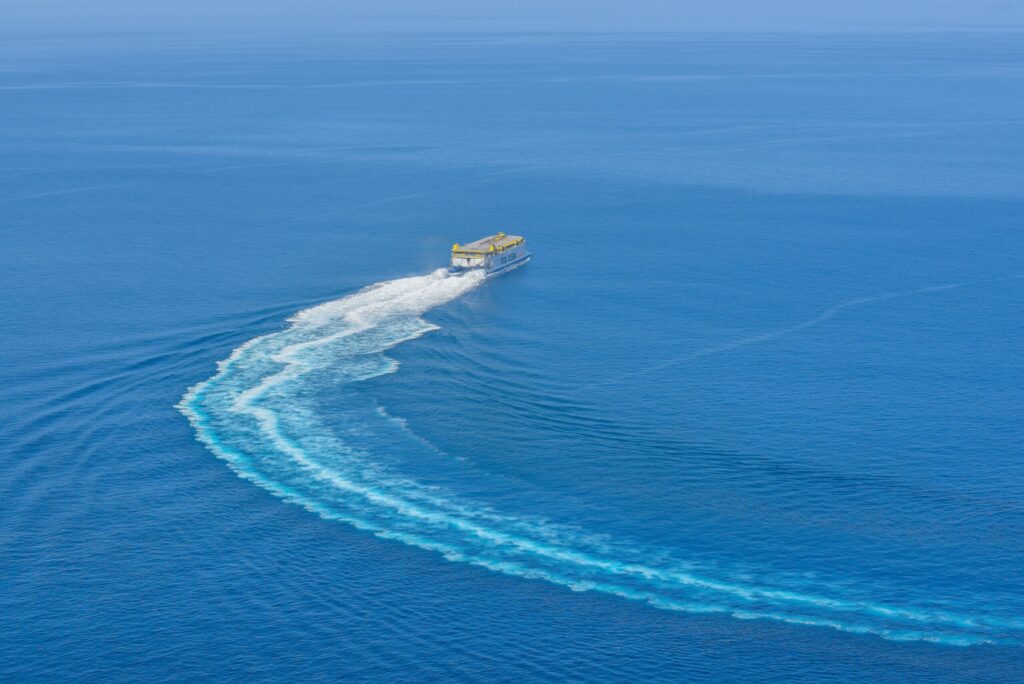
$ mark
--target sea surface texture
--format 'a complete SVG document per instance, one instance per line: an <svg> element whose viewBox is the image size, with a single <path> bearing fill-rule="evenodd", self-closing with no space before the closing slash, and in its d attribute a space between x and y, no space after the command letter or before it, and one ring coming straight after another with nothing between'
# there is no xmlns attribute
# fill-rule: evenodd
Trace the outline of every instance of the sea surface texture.
<svg viewBox="0 0 1024 684"><path fill-rule="evenodd" d="M1024 42L1018 34L917 34L897 35L647 35L131 36L7 37L0 45L0 540L0 678L4 681L551 681L1018 682L1024 679ZM497 279L444 271L449 245L498 231L526 235L534 261Z"/></svg>

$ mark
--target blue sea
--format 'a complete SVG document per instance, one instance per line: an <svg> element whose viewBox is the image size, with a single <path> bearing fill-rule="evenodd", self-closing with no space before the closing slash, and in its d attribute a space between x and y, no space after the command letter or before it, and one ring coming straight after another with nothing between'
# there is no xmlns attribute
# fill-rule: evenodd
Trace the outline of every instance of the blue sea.
<svg viewBox="0 0 1024 684"><path fill-rule="evenodd" d="M213 34L5 35L0 43L0 663L2 681L785 682L1021 682L1024 671L1024 43L1018 33L853 35ZM497 279L445 273L449 246L499 231L526 236L534 261Z"/></svg>

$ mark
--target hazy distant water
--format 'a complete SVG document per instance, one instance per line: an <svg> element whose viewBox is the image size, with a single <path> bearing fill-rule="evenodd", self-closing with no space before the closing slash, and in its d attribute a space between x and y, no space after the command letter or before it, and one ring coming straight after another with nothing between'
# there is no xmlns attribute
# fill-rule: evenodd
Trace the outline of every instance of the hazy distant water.
<svg viewBox="0 0 1024 684"><path fill-rule="evenodd" d="M9 679L368 679L585 680L1018 681L1024 673L1024 358L1024 179L1020 35L844 37L625 36L299 37L5 39L0 48L0 341L4 350L0 486L0 671ZM499 229L525 233L537 257L527 268L488 282L436 274L450 243Z"/></svg>

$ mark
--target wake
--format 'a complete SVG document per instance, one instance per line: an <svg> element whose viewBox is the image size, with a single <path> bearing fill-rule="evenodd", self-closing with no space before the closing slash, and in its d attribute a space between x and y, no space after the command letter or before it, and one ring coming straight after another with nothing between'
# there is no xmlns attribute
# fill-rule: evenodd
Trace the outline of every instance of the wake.
<svg viewBox="0 0 1024 684"><path fill-rule="evenodd" d="M685 559L650 561L672 557L663 552L605 540L577 529L503 513L437 486L426 486L388 464L380 436L394 429L394 420L381 411L364 411L354 390L356 383L398 370L397 363L385 355L386 350L436 329L422 315L477 288L484 281L480 272L451 276L442 269L430 274L382 282L345 297L296 313L287 329L250 340L219 364L215 375L189 389L177 407L190 420L199 439L240 476L325 518L342 521L378 536L437 552L452 561L470 563L509 575L542 580L580 591L597 591L645 602L658 608L696 613L721 613L744 619L772 619L875 635L894 640L920 640L959 645L1024 642L1024 620L928 606L892 605L771 576L739 579L726 571L700 571ZM315 396L324 387L332 387L331 428L326 424Z"/></svg>

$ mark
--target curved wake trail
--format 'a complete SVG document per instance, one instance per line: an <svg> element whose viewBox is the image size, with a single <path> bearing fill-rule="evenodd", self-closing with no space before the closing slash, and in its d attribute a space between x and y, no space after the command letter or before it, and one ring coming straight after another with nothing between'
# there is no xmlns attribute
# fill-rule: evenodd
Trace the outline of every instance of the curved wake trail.
<svg viewBox="0 0 1024 684"><path fill-rule="evenodd" d="M961 645L990 642L1019 643L1024 640L1024 619L971 614L941 606L902 606L880 603L833 588L824 591L782 578L738 579L723 571L699 571L684 560L664 561L666 553L603 540L578 530L500 512L435 486L425 486L390 466L370 436L391 430L395 421L382 412L366 412L343 401L331 406L332 429L326 425L315 400L316 390L329 386L344 392L349 385L398 370L385 351L437 328L421 315L480 286L480 273L451 276L440 270L426 275L387 281L293 315L287 329L250 340L221 362L215 375L189 389L178 406L194 426L198 438L240 475L283 498L319 514L407 544L439 552L450 560L470 563L511 575L544 580L580 591L599 591L646 602L659 608L699 613L722 613L745 619L764 618L873 634L896 640L922 640Z"/></svg>

